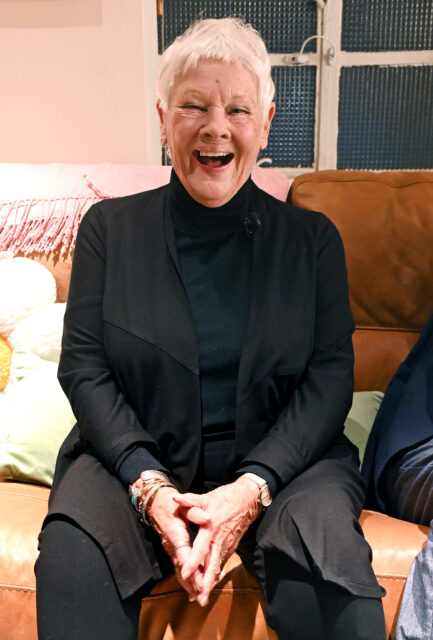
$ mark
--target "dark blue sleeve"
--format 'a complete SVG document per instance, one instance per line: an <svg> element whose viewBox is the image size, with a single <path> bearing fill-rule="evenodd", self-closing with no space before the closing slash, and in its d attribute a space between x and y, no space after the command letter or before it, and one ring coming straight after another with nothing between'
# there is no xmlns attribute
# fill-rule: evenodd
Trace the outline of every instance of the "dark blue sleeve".
<svg viewBox="0 0 433 640"><path fill-rule="evenodd" d="M156 470L161 471L169 475L168 470L147 450L143 447L136 446L124 458L119 467L118 471L118 475L122 483L126 486L128 486L137 480L143 470Z"/></svg>

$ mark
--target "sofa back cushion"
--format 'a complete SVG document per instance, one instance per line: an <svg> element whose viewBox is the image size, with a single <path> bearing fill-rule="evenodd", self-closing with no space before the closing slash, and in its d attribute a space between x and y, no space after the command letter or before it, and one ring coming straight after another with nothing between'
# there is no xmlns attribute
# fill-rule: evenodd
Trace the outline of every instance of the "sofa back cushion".
<svg viewBox="0 0 433 640"><path fill-rule="evenodd" d="M344 243L348 270L351 304L356 326L354 339L355 353L355 390L384 389L398 366L415 342L421 329L433 310L433 171L400 171L390 172L352 171L320 171L300 176L294 180L289 196L294 205L323 212L335 223L341 234Z"/></svg>

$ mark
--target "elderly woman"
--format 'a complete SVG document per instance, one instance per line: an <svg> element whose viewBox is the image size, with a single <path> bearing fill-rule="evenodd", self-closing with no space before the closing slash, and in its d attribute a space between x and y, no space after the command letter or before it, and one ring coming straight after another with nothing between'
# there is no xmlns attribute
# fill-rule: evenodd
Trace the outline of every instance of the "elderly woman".
<svg viewBox="0 0 433 640"><path fill-rule="evenodd" d="M249 178L259 150L265 148L275 107L269 59L263 42L253 27L231 18L198 22L164 52L159 78L157 107L160 119L162 143L168 145L174 168L170 184L160 189L96 204L84 218L78 233L58 376L78 421L60 451L37 567L39 640L137 639L140 601L161 577L173 571L191 599L204 606L220 575L221 566L236 548L259 582L267 602L266 618L281 639L381 640L385 637L381 595L370 562L370 551L357 521L365 496L355 449L341 433L352 395L352 320L349 307L343 249L337 231L323 215L294 209L259 190Z"/></svg>

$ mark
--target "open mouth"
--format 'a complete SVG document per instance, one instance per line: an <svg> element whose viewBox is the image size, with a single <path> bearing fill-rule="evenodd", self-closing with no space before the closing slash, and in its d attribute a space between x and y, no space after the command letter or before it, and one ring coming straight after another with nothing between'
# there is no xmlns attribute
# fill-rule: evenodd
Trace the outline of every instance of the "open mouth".
<svg viewBox="0 0 433 640"><path fill-rule="evenodd" d="M233 159L234 155L233 153L213 152L203 152L196 150L194 154L198 162L202 165L215 168L220 167L226 165Z"/></svg>

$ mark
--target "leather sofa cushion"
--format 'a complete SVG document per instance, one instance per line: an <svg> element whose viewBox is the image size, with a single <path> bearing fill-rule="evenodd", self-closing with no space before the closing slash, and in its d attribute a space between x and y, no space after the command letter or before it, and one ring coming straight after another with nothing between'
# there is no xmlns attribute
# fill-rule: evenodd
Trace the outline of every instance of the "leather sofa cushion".
<svg viewBox="0 0 433 640"><path fill-rule="evenodd" d="M354 376L355 380L355 391L361 391L376 390L385 391L386 387L400 364L405 358L419 337L419 332L362 328L356 330L353 337L355 356Z"/></svg>
<svg viewBox="0 0 433 640"><path fill-rule="evenodd" d="M420 331L432 311L433 302L430 295L425 294L432 291L433 267L432 253L433 221L431 206L433 199L433 172L423 171L380 172L356 171L322 171L312 174L305 174L295 179L289 195L293 203L304 208L321 211L333 220L340 232L345 246L350 284L352 310L358 327L377 327Z"/></svg>
<svg viewBox="0 0 433 640"><path fill-rule="evenodd" d="M37 540L42 521L46 513L49 492L49 488L17 483L0 482L0 635L3 640L36 640L35 578L33 568L37 553Z"/></svg>
<svg viewBox="0 0 433 640"><path fill-rule="evenodd" d="M357 329L354 340L355 352L355 390L384 390L400 362L405 358L433 310L433 252L431 240L433 236L433 218L431 208L433 200L433 171L417 171L373 172L369 171L321 171L297 177L292 184L288 198L297 206L323 212L335 223L341 234L345 248L348 271L351 305Z"/></svg>

